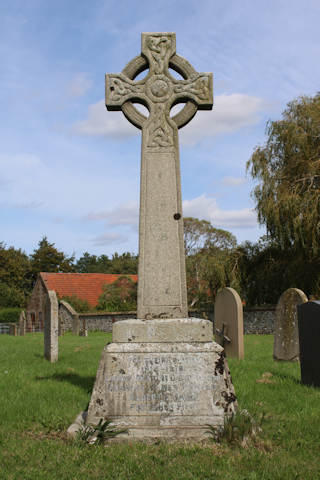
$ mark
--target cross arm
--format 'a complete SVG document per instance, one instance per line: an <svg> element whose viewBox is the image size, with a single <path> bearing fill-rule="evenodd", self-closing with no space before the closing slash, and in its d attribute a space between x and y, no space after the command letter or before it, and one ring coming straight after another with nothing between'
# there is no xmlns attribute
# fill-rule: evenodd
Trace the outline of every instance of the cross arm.
<svg viewBox="0 0 320 480"><path fill-rule="evenodd" d="M213 78L212 73L198 73L185 80L180 80L175 84L174 89L174 104L179 103L186 102L190 100L195 103L198 109L203 110L211 110L213 105Z"/></svg>
<svg viewBox="0 0 320 480"><path fill-rule="evenodd" d="M133 102L138 102L143 104L147 104L146 97L145 92L144 94L145 87L144 83L134 82L121 73L119 74L106 74L105 95L106 100L106 104L107 110L111 111L115 111L120 110L124 103L129 100Z"/></svg>

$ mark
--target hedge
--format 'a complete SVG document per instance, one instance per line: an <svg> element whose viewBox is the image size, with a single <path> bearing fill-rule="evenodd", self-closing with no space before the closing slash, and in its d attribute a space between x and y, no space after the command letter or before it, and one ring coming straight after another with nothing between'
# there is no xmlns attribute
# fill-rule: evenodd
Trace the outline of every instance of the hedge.
<svg viewBox="0 0 320 480"><path fill-rule="evenodd" d="M0 323L7 323L18 322L19 320L20 315L21 311L21 308L15 307L17 308L6 308L0 309Z"/></svg>

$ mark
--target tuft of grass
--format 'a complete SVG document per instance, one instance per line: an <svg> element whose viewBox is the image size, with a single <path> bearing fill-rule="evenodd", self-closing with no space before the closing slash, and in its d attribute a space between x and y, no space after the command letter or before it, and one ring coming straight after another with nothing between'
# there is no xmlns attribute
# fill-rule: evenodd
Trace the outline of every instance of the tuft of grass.
<svg viewBox="0 0 320 480"><path fill-rule="evenodd" d="M101 418L97 425L88 424L90 425L84 425L78 432L77 436L79 440L86 442L90 444L98 444L103 443L109 439L114 438L121 433L125 433L129 430L125 429L118 429L113 425L111 421L107 419L104 422Z"/></svg>

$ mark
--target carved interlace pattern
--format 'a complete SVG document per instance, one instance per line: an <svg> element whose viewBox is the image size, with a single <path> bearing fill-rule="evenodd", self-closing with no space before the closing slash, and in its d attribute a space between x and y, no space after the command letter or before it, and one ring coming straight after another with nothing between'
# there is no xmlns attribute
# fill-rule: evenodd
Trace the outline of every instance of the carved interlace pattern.
<svg viewBox="0 0 320 480"><path fill-rule="evenodd" d="M173 145L173 136L172 127L168 125L164 112L165 106L164 104L157 104L154 109L153 122L151 128L149 126L149 136L147 146L152 148L163 147L169 147Z"/></svg>
<svg viewBox="0 0 320 480"><path fill-rule="evenodd" d="M119 78L112 78L112 81L110 87L110 98L114 101L118 101L122 100L123 97L129 94L133 94L142 93L144 92L144 85L134 84L136 85L134 85Z"/></svg>
<svg viewBox="0 0 320 480"><path fill-rule="evenodd" d="M154 36L150 36L147 40L147 46L151 53L153 59L154 73L156 74L160 74L164 72L166 65L165 61L168 50L171 48L171 39L164 36L160 37Z"/></svg>
<svg viewBox="0 0 320 480"><path fill-rule="evenodd" d="M175 85L174 90L175 93L189 93L196 96L201 100L205 100L209 99L210 92L209 83L209 77L203 76L198 78L191 82L185 83L180 83Z"/></svg>

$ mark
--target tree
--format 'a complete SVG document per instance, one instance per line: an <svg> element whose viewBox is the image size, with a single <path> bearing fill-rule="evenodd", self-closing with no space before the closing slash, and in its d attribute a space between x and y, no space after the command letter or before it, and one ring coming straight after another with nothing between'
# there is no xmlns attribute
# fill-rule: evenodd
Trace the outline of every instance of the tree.
<svg viewBox="0 0 320 480"><path fill-rule="evenodd" d="M33 276L34 282L39 272L74 272L74 256L68 257L62 252L57 249L54 244L48 242L47 237L43 237L38 244L38 249L34 250L34 253L30 257Z"/></svg>
<svg viewBox="0 0 320 480"><path fill-rule="evenodd" d="M120 255L117 252L112 255L110 271L107 273L115 273L115 274L119 273L125 275L132 274L136 274L138 270L138 257L137 255L126 252Z"/></svg>
<svg viewBox="0 0 320 480"><path fill-rule="evenodd" d="M125 311L136 310L137 306L137 284L130 277L126 276L120 276L116 281L111 284L108 284L103 287L103 291L99 298L97 309L107 311Z"/></svg>
<svg viewBox="0 0 320 480"><path fill-rule="evenodd" d="M187 280L189 306L207 311L212 310L216 294L219 289L225 286L231 286L239 290L238 273L238 257L236 247L236 239L230 232L213 227L210 222L190 217L184 218L184 239L185 241Z"/></svg>
<svg viewBox="0 0 320 480"><path fill-rule="evenodd" d="M28 296L31 292L32 286L32 276L30 260L24 252L11 246L7 247L2 243L0 241L0 307L21 307L25 305Z"/></svg>
<svg viewBox="0 0 320 480"><path fill-rule="evenodd" d="M268 137L264 146L256 148L246 166L254 180L259 182L253 192L260 224L265 224L268 234L279 246L282 250L293 249L300 254L308 261L317 260L319 268L320 247L320 93L313 97L303 96L289 103L284 111L282 121L268 121L266 131Z"/></svg>
<svg viewBox="0 0 320 480"><path fill-rule="evenodd" d="M96 255L92 255L87 252L85 252L79 259L76 263L75 268L78 273L109 273L112 265L111 260L106 255L102 255L98 258Z"/></svg>

